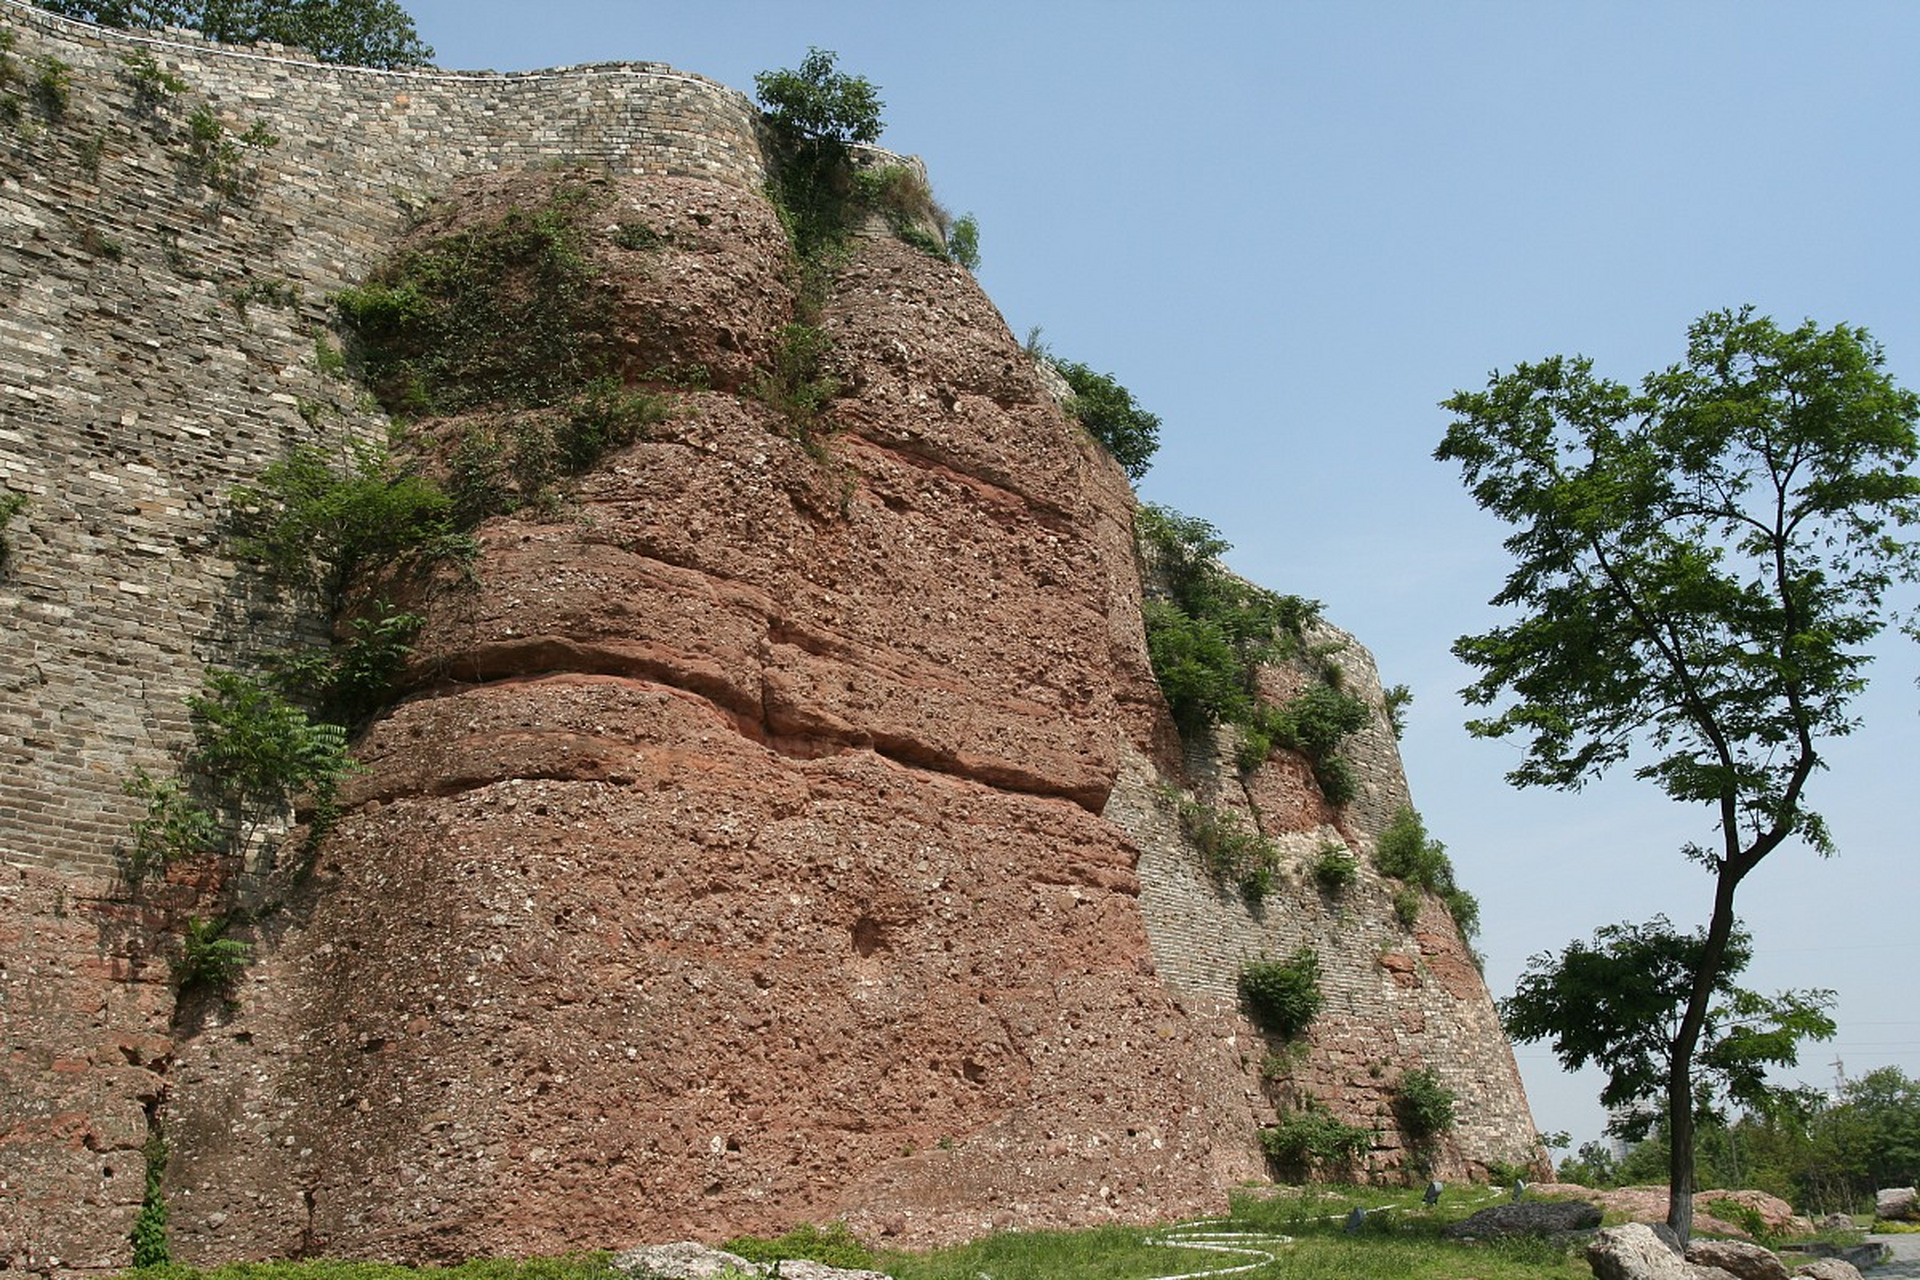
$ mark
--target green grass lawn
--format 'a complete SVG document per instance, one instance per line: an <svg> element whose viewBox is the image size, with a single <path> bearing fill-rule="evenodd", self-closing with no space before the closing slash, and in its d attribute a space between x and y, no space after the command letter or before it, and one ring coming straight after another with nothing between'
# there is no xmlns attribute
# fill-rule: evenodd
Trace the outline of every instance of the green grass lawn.
<svg viewBox="0 0 1920 1280"><path fill-rule="evenodd" d="M1111 1227L1073 1232L1019 1232L996 1235L964 1246L922 1253L881 1255L877 1265L898 1280L1054 1280L1060 1277L1124 1280L1191 1273L1253 1260L1157 1243L1166 1235L1234 1235L1219 1242L1271 1252L1274 1261L1238 1275L1255 1280L1304 1280L1334 1277L1405 1280L1591 1280L1585 1260L1556 1245L1532 1239L1474 1245L1442 1238L1441 1228L1494 1201L1483 1188L1449 1192L1431 1211L1420 1204L1417 1192L1383 1188L1319 1187L1278 1194L1236 1193L1231 1216L1184 1232ZM1371 1211L1356 1234L1345 1231L1347 1212L1358 1205Z"/></svg>
<svg viewBox="0 0 1920 1280"><path fill-rule="evenodd" d="M1395 1188L1322 1186L1296 1189L1249 1189L1234 1193L1229 1218L1157 1229L1106 1226L1076 1231L1007 1232L944 1250L833 1257L839 1265L869 1265L901 1280L1134 1280L1196 1273L1258 1259L1252 1256L1174 1247L1166 1239L1234 1234L1236 1238L1213 1242L1266 1251L1274 1259L1238 1276L1261 1280L1588 1280L1592 1273L1580 1255L1536 1239L1474 1244L1445 1239L1441 1229L1498 1199L1483 1188L1453 1188L1432 1210L1420 1205L1418 1192ZM438 1270L322 1260L231 1265L207 1271L175 1266L151 1267L127 1273L130 1280L627 1280L609 1267L609 1254L519 1262L477 1261ZM823 1233L807 1229L765 1244L830 1242L840 1249L858 1244L838 1229ZM1357 1205L1370 1211L1356 1234L1345 1231L1346 1214Z"/></svg>

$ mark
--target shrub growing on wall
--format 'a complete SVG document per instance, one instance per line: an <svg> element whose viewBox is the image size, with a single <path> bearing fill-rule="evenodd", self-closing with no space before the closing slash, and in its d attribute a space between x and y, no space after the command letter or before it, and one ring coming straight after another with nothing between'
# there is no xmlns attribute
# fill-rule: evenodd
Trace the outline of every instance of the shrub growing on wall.
<svg viewBox="0 0 1920 1280"><path fill-rule="evenodd" d="M813 48L797 68L761 72L754 80L772 146L774 175L769 192L802 259L809 258L833 246L845 236L856 189L852 146L877 141L883 129L878 88L865 78L836 71L836 53Z"/></svg>
<svg viewBox="0 0 1920 1280"><path fill-rule="evenodd" d="M1078 420L1121 466L1131 480L1138 480L1146 474L1157 448L1161 419L1138 405L1132 393L1109 374L1099 373L1080 362L1056 360L1053 364L1074 393L1066 407L1069 414Z"/></svg>
<svg viewBox="0 0 1920 1280"><path fill-rule="evenodd" d="M612 297L589 264L583 220L601 193L587 183L570 180L558 184L542 206L511 210L492 223L446 235L405 251L378 267L363 285L341 291L335 301L357 341L356 350L368 381L390 413L451 413L478 406L535 407L559 403L611 370L610 340Z"/></svg>
<svg viewBox="0 0 1920 1280"><path fill-rule="evenodd" d="M1294 1037L1314 1019L1323 1003L1317 954L1311 947L1302 947L1285 960L1263 960L1250 963L1242 969L1237 984L1241 1001L1249 1016L1261 1030L1286 1038Z"/></svg>
<svg viewBox="0 0 1920 1280"><path fill-rule="evenodd" d="M1479 907L1474 896L1457 885L1452 864L1442 843L1429 837L1420 816L1411 807L1401 806L1379 838L1375 855L1376 864L1384 874L1402 880L1407 888L1431 890L1445 902L1463 938L1470 941L1479 932ZM1417 917L1418 896L1412 896L1412 916ZM1403 924L1412 924L1407 912L1401 912Z"/></svg>

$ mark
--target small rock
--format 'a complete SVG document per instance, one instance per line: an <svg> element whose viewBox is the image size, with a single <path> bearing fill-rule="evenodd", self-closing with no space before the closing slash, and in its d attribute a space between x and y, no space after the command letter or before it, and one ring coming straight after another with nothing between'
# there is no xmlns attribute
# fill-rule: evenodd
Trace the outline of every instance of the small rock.
<svg viewBox="0 0 1920 1280"><path fill-rule="evenodd" d="M611 1262L614 1268L627 1273L637 1280L705 1280L727 1274L766 1276L774 1274L773 1269L728 1252L691 1242L636 1247L619 1254ZM890 1280L882 1273L873 1270L839 1268L807 1260L788 1260L779 1264L779 1280Z"/></svg>
<svg viewBox="0 0 1920 1280"><path fill-rule="evenodd" d="M1743 1280L1788 1280L1789 1273L1784 1263L1771 1251L1750 1242L1730 1240L1695 1240L1686 1251L1686 1259L1693 1264L1717 1267Z"/></svg>
<svg viewBox="0 0 1920 1280"><path fill-rule="evenodd" d="M1795 1277L1803 1277L1809 1280L1863 1280L1862 1273L1852 1264L1837 1258L1823 1258L1799 1268L1794 1274Z"/></svg>
<svg viewBox="0 0 1920 1280"><path fill-rule="evenodd" d="M612 1261L612 1266L641 1280L711 1280L730 1269L750 1275L762 1274L762 1269L738 1255L692 1242L642 1246L619 1253Z"/></svg>

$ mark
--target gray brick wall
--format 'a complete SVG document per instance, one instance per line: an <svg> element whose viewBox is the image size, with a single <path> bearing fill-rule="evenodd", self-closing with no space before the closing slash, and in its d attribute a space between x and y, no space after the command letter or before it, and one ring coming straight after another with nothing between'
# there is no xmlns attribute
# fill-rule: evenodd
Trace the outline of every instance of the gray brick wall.
<svg viewBox="0 0 1920 1280"><path fill-rule="evenodd" d="M654 63L606 64L524 74L393 72L319 65L270 48L229 49L186 34L115 33L64 20L15 0L0 0L18 119L0 126L0 487L29 499L7 534L13 549L0 578L0 860L109 874L135 808L118 787L136 765L163 771L187 734L184 703L210 665L287 642L317 625L307 601L273 597L222 554L220 524L228 492L300 443L338 447L383 434L385 421L362 405L357 388L322 371L313 336L330 322L329 295L361 277L431 198L471 171L581 164L616 173L689 174L758 191L765 177L752 105L734 89ZM233 154L215 185L195 158L191 118L210 110ZM33 91L50 58L71 67L66 110L51 115ZM137 58L188 86L177 94L142 93ZM272 147L238 141L256 126L279 139Z"/></svg>
<svg viewBox="0 0 1920 1280"><path fill-rule="evenodd" d="M1190 1002L1220 1011L1234 1010L1239 972L1249 960L1286 957L1305 945L1318 953L1326 1005L1298 1044L1283 1083L1267 1092L1284 1109L1311 1097L1348 1123L1375 1127L1380 1135L1369 1163L1376 1173L1396 1169L1405 1155L1390 1109L1393 1089L1403 1071L1429 1067L1456 1096L1457 1125L1438 1151L1439 1172L1454 1178L1482 1172L1489 1159L1524 1164L1535 1159L1533 1123L1521 1078L1487 990L1444 906L1429 894L1414 928L1400 926L1391 903L1396 882L1378 873L1372 861L1376 840L1409 794L1372 655L1348 635L1327 627L1315 641L1338 643L1343 685L1376 708L1372 723L1348 741L1345 751L1360 781L1360 793L1331 824L1302 820L1299 807L1274 804L1273 773L1305 769L1284 754L1242 783L1225 733L1213 753L1190 751L1186 766L1196 798L1256 821L1282 852L1282 869L1259 911L1212 881L1182 830L1174 803L1147 759L1130 756L1105 815L1130 832L1140 849L1141 901L1157 968L1168 984ZM1334 895L1325 894L1312 879L1311 864L1326 844L1344 844L1360 859L1359 881ZM1252 1073L1273 1048L1243 1019L1244 1055ZM1301 673L1269 672L1281 686L1298 682Z"/></svg>

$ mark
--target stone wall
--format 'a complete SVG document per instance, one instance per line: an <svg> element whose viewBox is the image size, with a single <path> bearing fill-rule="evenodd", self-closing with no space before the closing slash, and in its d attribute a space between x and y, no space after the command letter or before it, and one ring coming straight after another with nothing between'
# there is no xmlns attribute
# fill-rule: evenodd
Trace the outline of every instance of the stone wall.
<svg viewBox="0 0 1920 1280"><path fill-rule="evenodd" d="M0 28L14 36L10 82L20 120L0 129L0 486L29 500L6 534L13 550L0 574L0 860L110 875L134 807L119 785L136 765L161 771L187 734L184 698L199 688L205 666L288 641L299 628L300 602L266 598L219 551L225 494L297 444L380 437L384 424L363 409L358 388L322 369L314 334L327 334L330 294L361 277L421 208L464 172L581 164L610 172L691 175L758 192L765 174L750 104L735 90L656 64L613 64L520 75L391 72L329 66L194 39L105 31L0 0ZM33 87L51 58L72 68L65 108L53 113ZM222 136L195 149L194 114L209 111ZM256 128L278 139L272 146L239 141ZM135 59L153 60L143 86ZM187 86L168 93L158 74Z"/></svg>
<svg viewBox="0 0 1920 1280"><path fill-rule="evenodd" d="M1456 1097L1456 1127L1435 1152L1437 1172L1446 1177L1484 1176L1489 1160L1529 1166L1540 1158L1525 1090L1475 959L1440 899L1428 893L1412 928L1400 925L1391 901L1398 882L1379 874L1372 859L1380 835L1400 808L1411 803L1372 655L1352 637L1325 626L1313 639L1316 647L1335 647L1343 685L1375 708L1373 720L1344 746L1359 783L1359 795L1336 813L1323 807L1304 760L1282 750L1243 781L1224 740L1217 753L1190 751L1184 764L1195 794L1206 803L1241 814L1277 844L1284 862L1271 892L1257 910L1211 879L1181 828L1174 804L1152 763L1138 754L1126 760L1105 815L1129 831L1140 850L1141 908L1162 978L1197 1005L1234 1017L1238 974L1250 960L1287 957L1303 946L1315 949L1321 968L1325 1007L1296 1046L1268 1045L1244 1019L1242 1031L1254 1062L1277 1050L1286 1070L1266 1087L1270 1102L1283 1111L1313 1099L1345 1122L1375 1128L1379 1137L1366 1166L1376 1173L1398 1170L1408 1157L1391 1112L1394 1088L1405 1071L1429 1068ZM1329 845L1345 846L1359 859L1358 881L1335 893L1321 889L1312 875L1312 862ZM1272 669L1263 674L1269 696L1282 697L1305 677L1298 670Z"/></svg>
<svg viewBox="0 0 1920 1280"><path fill-rule="evenodd" d="M0 29L13 45L0 68L0 492L28 499L5 531L0 606L0 1266L52 1271L121 1267L142 1194L147 1113L163 1096L176 1039L163 936L194 894L174 888L132 902L117 873L135 803L120 788L136 767L166 774L189 733L186 703L207 671L318 632L313 602L273 594L224 555L221 523L230 491L297 446L383 439L387 423L333 367L330 294L362 277L427 203L467 172L580 164L605 172L691 175L753 193L765 176L750 104L735 90L655 64L620 64L516 75L391 72L323 66L271 49L225 48L190 35L106 32L9 0L0 0ZM38 91L42 76L66 66L65 103Z"/></svg>
<svg viewBox="0 0 1920 1280"><path fill-rule="evenodd" d="M140 1199L148 1116L165 1105L181 1114L176 1237L207 1256L236 1247L248 1212L289 1249L333 1211L343 1248L402 1252L355 1217L352 1178L314 1192L313 1145L288 1147L272 1205L223 1175L219 1141L306 1132L353 1145L376 1120L274 1119L293 1095L262 1063L330 1062L346 1077L400 1069L359 1041L333 1043L340 1021L286 1003L305 972L318 1011L337 958L323 930L263 938L238 1025L173 1007L162 942L196 888L175 884L137 900L115 879L133 805L120 784L137 767L165 773L189 734L185 703L207 671L319 633L316 603L270 590L224 551L228 493L301 444L338 451L383 438L388 424L340 372L329 298L384 255L429 202L467 175L580 164L597 173L700 183L718 203L704 229L755 203L764 175L751 106L735 91L650 63L516 75L390 72L320 66L279 51L101 31L0 0L12 120L0 122L0 487L29 501L7 530L0 598L0 1267L59 1273L120 1266ZM720 1147L740 1202L678 1212L675 1223L774 1225L803 1209L898 1216L871 1225L922 1239L1016 1223L965 1215L1016 1183L1023 1222L1187 1212L1252 1168L1260 1043L1231 1007L1239 963L1310 942L1322 951L1331 999L1291 1085L1362 1121L1377 1114L1398 1070L1429 1064L1467 1101L1449 1168L1524 1157L1532 1123L1484 990L1436 902L1411 933L1393 926L1386 885L1369 872L1337 902L1319 898L1297 866L1260 916L1202 879L1154 785L1176 749L1145 664L1124 483L1029 386L1015 343L964 273L884 242L869 245L837 333L858 374L840 411L855 458L839 496L800 500L789 539L707 536L702 521L755 525L769 496L819 480L793 442L717 392L710 411L741 444L714 473L745 486L777 446L791 484L752 484L633 539L636 565L682 591L703 556L738 597L739 558L775 556L764 618L736 637L759 675L733 704L656 654L644 678L721 709L711 733L764 733L823 804L848 785L811 751L876 751L861 796L981 794L1046 818L1027 836L996 820L934 842L994 906L975 933L921 929L914 963L944 973L957 938L1004 981L1007 1073L942 1048L940 1131L903 1084L883 1133L867 1105L779 1203L739 1208L790 1150ZM1188 762L1212 802L1253 812L1300 865L1330 838L1365 853L1406 789L1384 721L1363 738L1363 797L1339 815L1325 809L1297 761L1280 755L1244 785L1218 760ZM554 1221L489 1222L489 1183L449 1173L432 1194L465 1199L499 1247L624 1243L561 1239ZM883 970L850 920L816 940L865 1000ZM732 1099L702 1098L662 1146L696 1167ZM657 629L686 614L688 655L711 648L712 601L694 591L643 620ZM547 1121L501 1091L495 1138L513 1158ZM890 548L953 542L936 584L901 577ZM1052 865L1063 831L1099 855L1084 887ZM707 426L654 449L700 467L717 452ZM1028 583L1034 642L1006 622L1014 582ZM888 979L903 1009L925 1004L930 980L903 971ZM1012 944L997 893L1018 896L1035 937ZM966 977L946 993L978 1021L990 988ZM627 1218L635 1199L606 1202L607 1231L670 1228ZM382 911L391 901L372 885L325 909ZM420 1127L366 1149L381 1155L446 1136ZM834 664L894 647L904 656L848 677ZM1358 646L1342 660L1356 687L1379 692ZM908 896L901 919L945 920L947 907ZM1108 1185L1110 1137L1140 1181ZM1031 734L1062 736L1053 766L1037 768ZM553 1007L535 981L511 988L529 1011ZM666 487L635 510L689 501L690 484ZM957 1016L929 1021L928 1044L956 1038ZM870 625L856 645L834 639L850 614ZM758 875L741 892L743 920L762 907ZM466 1088L491 1089L486 1071L448 1070ZM490 877L507 865L487 855L460 867ZM68 66L65 101L38 81ZM440 1049L405 1058L428 1079ZM625 764L581 789L621 787ZM831 972L803 956L793 981ZM1080 640L1059 651L1063 609ZM568 948L597 939L551 925Z"/></svg>

